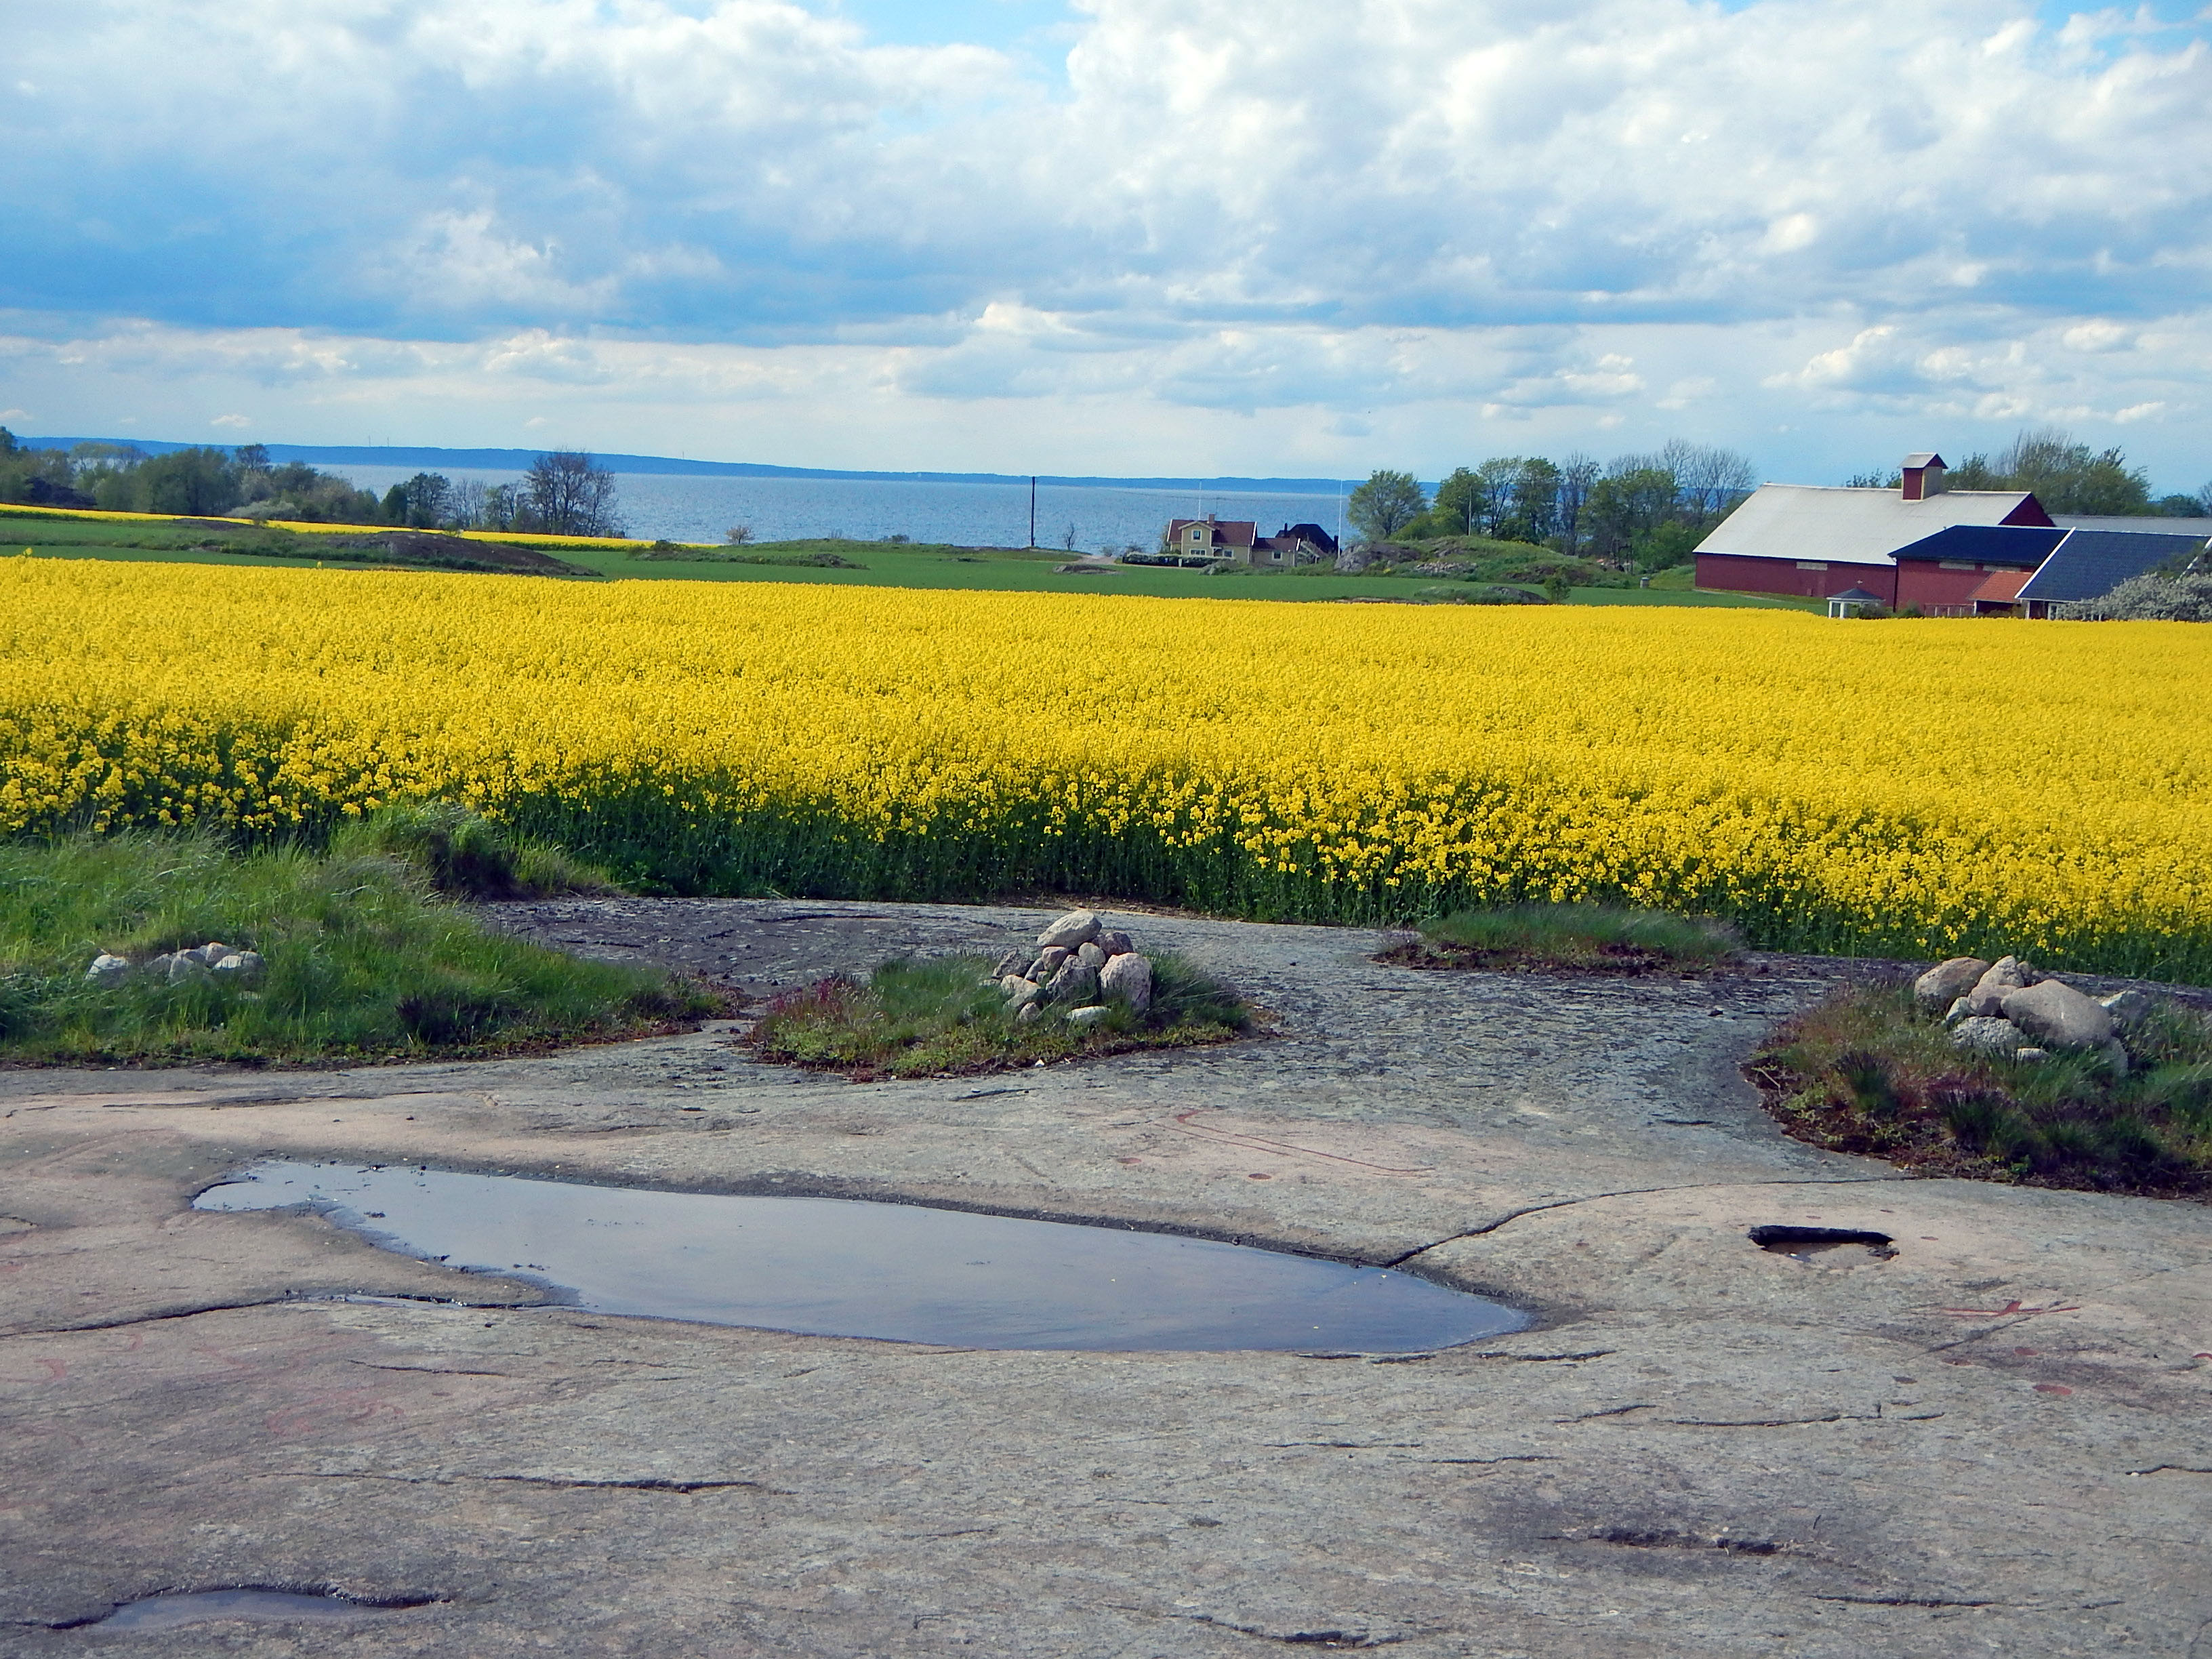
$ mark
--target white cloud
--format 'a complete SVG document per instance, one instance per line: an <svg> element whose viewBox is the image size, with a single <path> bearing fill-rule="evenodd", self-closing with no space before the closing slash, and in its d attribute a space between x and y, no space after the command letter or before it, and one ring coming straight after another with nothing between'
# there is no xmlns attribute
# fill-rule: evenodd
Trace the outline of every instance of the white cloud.
<svg viewBox="0 0 2212 1659"><path fill-rule="evenodd" d="M2075 409L2180 455L2212 390L2199 305L2212 254L2212 60L2196 27L2108 10L2046 29L2021 0L1086 0L1059 86L980 46L876 46L856 25L776 0L246 0L216 10L85 0L11 19L11 66L47 94L14 138L0 198L18 233L0 298L32 313L43 401L84 428L111 410L257 387L258 431L435 387L440 422L526 395L567 432L662 415L701 453L682 410L782 410L767 439L893 446L814 459L906 465L915 448L969 442L945 465L999 465L1007 441L1107 416L1157 432L1137 470L1206 470L1242 445L1346 456L1368 441L1470 445L1495 421L1531 443L1613 418L1632 433L1674 419L1743 443L1780 425L2014 418L2000 411Z"/></svg>
<svg viewBox="0 0 2212 1659"><path fill-rule="evenodd" d="M252 423L250 418L245 415L234 413L214 416L210 424L218 428L238 429L248 427Z"/></svg>

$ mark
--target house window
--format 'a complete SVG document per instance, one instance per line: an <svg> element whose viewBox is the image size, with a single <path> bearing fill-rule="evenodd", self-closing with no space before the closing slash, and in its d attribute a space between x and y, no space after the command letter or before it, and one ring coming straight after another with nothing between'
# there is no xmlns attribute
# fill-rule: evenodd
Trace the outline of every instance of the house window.
<svg viewBox="0 0 2212 1659"><path fill-rule="evenodd" d="M1800 561L1796 563L1798 569L1811 571L1826 571L1829 567L1826 562L1815 562Z"/></svg>
<svg viewBox="0 0 2212 1659"><path fill-rule="evenodd" d="M1202 544L1204 538L1203 529L1194 527L1188 531L1188 538L1191 544L1194 545Z"/></svg>

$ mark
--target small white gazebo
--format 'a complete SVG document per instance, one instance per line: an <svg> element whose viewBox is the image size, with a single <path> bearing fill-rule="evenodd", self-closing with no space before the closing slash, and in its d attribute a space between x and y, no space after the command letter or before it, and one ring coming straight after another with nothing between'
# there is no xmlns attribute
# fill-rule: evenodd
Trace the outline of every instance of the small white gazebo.
<svg viewBox="0 0 2212 1659"><path fill-rule="evenodd" d="M1831 618L1851 616L1869 606L1878 606L1883 604L1880 597L1859 586L1855 586L1844 592L1830 597L1827 601L1827 614Z"/></svg>

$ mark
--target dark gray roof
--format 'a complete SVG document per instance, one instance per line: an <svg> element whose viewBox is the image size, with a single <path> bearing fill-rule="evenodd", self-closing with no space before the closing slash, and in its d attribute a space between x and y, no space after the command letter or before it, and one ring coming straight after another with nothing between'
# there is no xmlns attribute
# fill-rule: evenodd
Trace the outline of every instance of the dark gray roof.
<svg viewBox="0 0 2212 1659"><path fill-rule="evenodd" d="M2020 599L2058 602L2091 599L2103 596L2121 582L2151 571L2169 560L2188 560L2203 547L2203 538L2184 534L2160 534L2122 531L2077 529L2070 531L2021 591Z"/></svg>
<svg viewBox="0 0 2212 1659"><path fill-rule="evenodd" d="M1932 561L1954 560L2014 564L2032 568L2041 562L2065 538L2067 531L2051 527L1956 524L1897 550L1893 556L1899 560Z"/></svg>
<svg viewBox="0 0 2212 1659"><path fill-rule="evenodd" d="M1869 592L1863 587L1856 586L1842 593L1830 596L1831 603L1882 604L1880 596Z"/></svg>

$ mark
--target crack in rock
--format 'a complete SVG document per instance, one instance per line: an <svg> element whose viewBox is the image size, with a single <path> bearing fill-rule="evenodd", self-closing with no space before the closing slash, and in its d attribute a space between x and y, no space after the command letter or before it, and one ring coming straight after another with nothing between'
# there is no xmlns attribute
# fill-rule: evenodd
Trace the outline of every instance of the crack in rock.
<svg viewBox="0 0 2212 1659"><path fill-rule="evenodd" d="M1616 1527L1584 1532L1543 1535L1547 1541L1592 1542L1635 1548L1707 1550L1765 1557L1787 1553L1796 1547L1785 1540L1733 1537L1726 1534L1694 1534L1666 1528Z"/></svg>
<svg viewBox="0 0 2212 1659"><path fill-rule="evenodd" d="M1673 1185L1591 1194L1527 1206L1509 1212L1484 1225L1459 1232L1376 1264L1386 1268L1399 1267L1418 1257L1453 1243L1492 1234L1514 1221L1545 1212L1612 1199L1681 1192L1726 1190L1760 1187L1815 1187L1893 1182L1911 1178L1901 1174L1794 1180L1745 1181Z"/></svg>
<svg viewBox="0 0 2212 1659"><path fill-rule="evenodd" d="M1285 1645L1302 1645L1339 1650L1364 1650L1397 1644L1408 1638L1397 1635L1380 1637L1342 1630L1321 1630L1279 1632L1202 1614L1176 1613L1167 1616Z"/></svg>
<svg viewBox="0 0 2212 1659"><path fill-rule="evenodd" d="M558 1489L638 1491L684 1495L725 1490L754 1490L768 1495L796 1496L797 1492L750 1480L691 1480L658 1477L613 1478L563 1477L518 1474L459 1474L410 1476L339 1472L305 1471L289 1473L289 1478L385 1482L392 1484L444 1486L465 1483L508 1484Z"/></svg>

